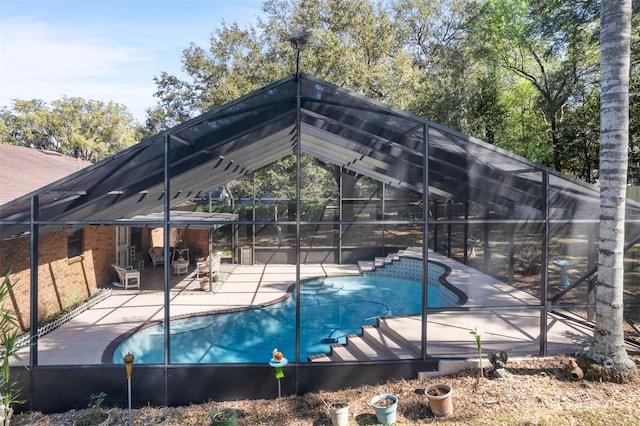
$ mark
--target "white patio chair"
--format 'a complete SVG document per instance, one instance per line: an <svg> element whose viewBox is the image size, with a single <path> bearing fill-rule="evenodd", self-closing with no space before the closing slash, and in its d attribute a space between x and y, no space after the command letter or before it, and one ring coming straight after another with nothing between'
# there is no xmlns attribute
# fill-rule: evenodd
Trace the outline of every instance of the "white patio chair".
<svg viewBox="0 0 640 426"><path fill-rule="evenodd" d="M200 278L201 274L206 275L210 273L214 274L220 272L220 267L222 252L217 252L212 256L211 254L203 261L196 263L196 270L197 274L196 278Z"/></svg>
<svg viewBox="0 0 640 426"><path fill-rule="evenodd" d="M112 267L116 270L120 283L113 283L115 286L122 287L126 290L130 288L140 288L141 281L140 276L140 272L134 269L128 269L124 267L118 265L112 264Z"/></svg>
<svg viewBox="0 0 640 426"><path fill-rule="evenodd" d="M152 247L150 248L149 249L149 253L154 269L157 264L163 264L164 262L164 251L163 247Z"/></svg>

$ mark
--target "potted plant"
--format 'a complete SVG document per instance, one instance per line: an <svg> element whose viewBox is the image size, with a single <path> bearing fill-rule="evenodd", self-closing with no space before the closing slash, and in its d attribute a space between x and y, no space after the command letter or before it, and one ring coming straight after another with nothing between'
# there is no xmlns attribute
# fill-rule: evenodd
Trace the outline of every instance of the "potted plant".
<svg viewBox="0 0 640 426"><path fill-rule="evenodd" d="M197 247L193 249L193 257L194 262L204 261L204 254L203 250L198 247Z"/></svg>
<svg viewBox="0 0 640 426"><path fill-rule="evenodd" d="M177 241L175 246L174 249L178 254L180 259L185 260L189 260L188 255L188 248L187 243L182 240L178 240L180 241Z"/></svg>
<svg viewBox="0 0 640 426"><path fill-rule="evenodd" d="M425 390L425 394L427 397L429 406L433 414L437 417L447 417L453 414L452 390L451 386L444 384L437 384L429 387Z"/></svg>
<svg viewBox="0 0 640 426"><path fill-rule="evenodd" d="M237 411L231 408L226 407L214 412L211 416L212 422L214 425L229 426L235 426L237 423Z"/></svg>
<svg viewBox="0 0 640 426"><path fill-rule="evenodd" d="M347 426L349 421L349 404L346 402L340 401L329 404L330 418L333 426Z"/></svg>
<svg viewBox="0 0 640 426"><path fill-rule="evenodd" d="M209 284L209 278L208 276L204 276L200 281L200 286L201 290L206 291L208 290Z"/></svg>
<svg viewBox="0 0 640 426"><path fill-rule="evenodd" d="M18 339L20 336L20 332L17 322L17 315L15 311L7 308L8 304L4 303L10 294L11 287L9 283L9 273L7 273L2 281L0 285L0 347L3 348L0 370L0 426L9 426L13 411L12 405L22 403L17 399L20 391L16 389L17 382L11 379L10 372L10 359L21 360L18 354Z"/></svg>
<svg viewBox="0 0 640 426"><path fill-rule="evenodd" d="M370 402L375 412L378 422L382 424L392 424L396 422L396 417L398 401L398 397L392 394L381 394L372 398Z"/></svg>

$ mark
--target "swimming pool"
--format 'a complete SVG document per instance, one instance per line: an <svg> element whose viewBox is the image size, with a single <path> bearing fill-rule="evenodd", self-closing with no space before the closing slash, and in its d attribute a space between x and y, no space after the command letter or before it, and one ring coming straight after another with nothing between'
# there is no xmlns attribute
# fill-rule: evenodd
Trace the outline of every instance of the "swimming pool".
<svg viewBox="0 0 640 426"><path fill-rule="evenodd" d="M362 325L375 325L377 317L384 316L417 314L421 312L421 300L422 286L420 281L403 277L393 277L386 273L370 273L360 276L329 277L302 282L300 289L300 361L305 362L308 356L329 352L331 343L345 343L347 335L360 333ZM263 363L268 361L274 348L278 348L292 361L295 356L295 294L279 302L262 308L195 316L171 321L171 363ZM162 323L139 331L127 338L117 346L112 357L113 363L122 363L124 355L130 352L135 354L135 363L164 363L164 327ZM439 279L446 273L443 266L430 263L428 293L429 307L451 306L453 300L450 290L440 284Z"/></svg>

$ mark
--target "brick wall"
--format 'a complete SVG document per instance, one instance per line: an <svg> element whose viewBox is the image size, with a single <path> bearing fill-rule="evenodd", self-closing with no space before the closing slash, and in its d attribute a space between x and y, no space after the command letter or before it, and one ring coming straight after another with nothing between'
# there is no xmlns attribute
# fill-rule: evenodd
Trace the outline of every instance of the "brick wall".
<svg viewBox="0 0 640 426"><path fill-rule="evenodd" d="M69 233L65 230L52 233L41 237L39 243L38 294L38 313L39 321L57 314L85 300L100 287L110 283L114 277L113 269L110 265L115 261L115 230L111 227L88 226L84 228L84 255L70 259L67 258L67 237ZM30 255L29 236L0 242L0 273L4 276L10 272L10 282L13 287L10 298L4 303L10 303L10 308L19 313L20 327L26 330L30 327Z"/></svg>
<svg viewBox="0 0 640 426"><path fill-rule="evenodd" d="M189 249L191 261L195 261L194 254L196 248L200 248L205 256L208 250L208 230L204 229L180 229L172 228L170 231L170 247L174 247L177 243L180 240L184 241ZM150 230L149 241L149 246L163 247L163 228L155 228Z"/></svg>
<svg viewBox="0 0 640 426"><path fill-rule="evenodd" d="M205 258L208 252L209 236L209 232L206 230L194 229L185 229L182 233L182 238L189 248L190 252L191 261L196 261L195 257L196 249L200 249L202 253Z"/></svg>
<svg viewBox="0 0 640 426"><path fill-rule="evenodd" d="M40 322L84 301L99 288L108 286L117 279L111 264L115 262L115 253L116 233L114 227L106 226L86 226L84 230L84 251L82 256L67 259L68 230L64 230L41 236L39 244L38 291L38 317ZM29 236L0 242L0 273L3 277L10 272L10 282L13 287L8 303L10 308L19 314L20 325L23 330L28 330L30 326L30 241ZM171 229L171 238L174 243L179 238L183 238L192 251L197 247L206 253L208 245L208 230L181 230ZM162 227L143 233L143 247L138 248L140 258L149 263L148 245L162 245Z"/></svg>

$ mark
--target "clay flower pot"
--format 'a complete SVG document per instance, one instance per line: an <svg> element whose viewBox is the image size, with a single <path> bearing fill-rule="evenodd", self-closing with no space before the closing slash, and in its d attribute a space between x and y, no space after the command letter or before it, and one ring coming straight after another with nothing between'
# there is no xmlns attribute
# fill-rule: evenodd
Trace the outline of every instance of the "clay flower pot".
<svg viewBox="0 0 640 426"><path fill-rule="evenodd" d="M200 289L204 291L207 291L209 287L209 280L207 279L202 279L200 282Z"/></svg>
<svg viewBox="0 0 640 426"><path fill-rule="evenodd" d="M430 409L436 417L447 417L453 414L452 387L445 384L437 384L429 387L425 390L425 394L427 397Z"/></svg>

